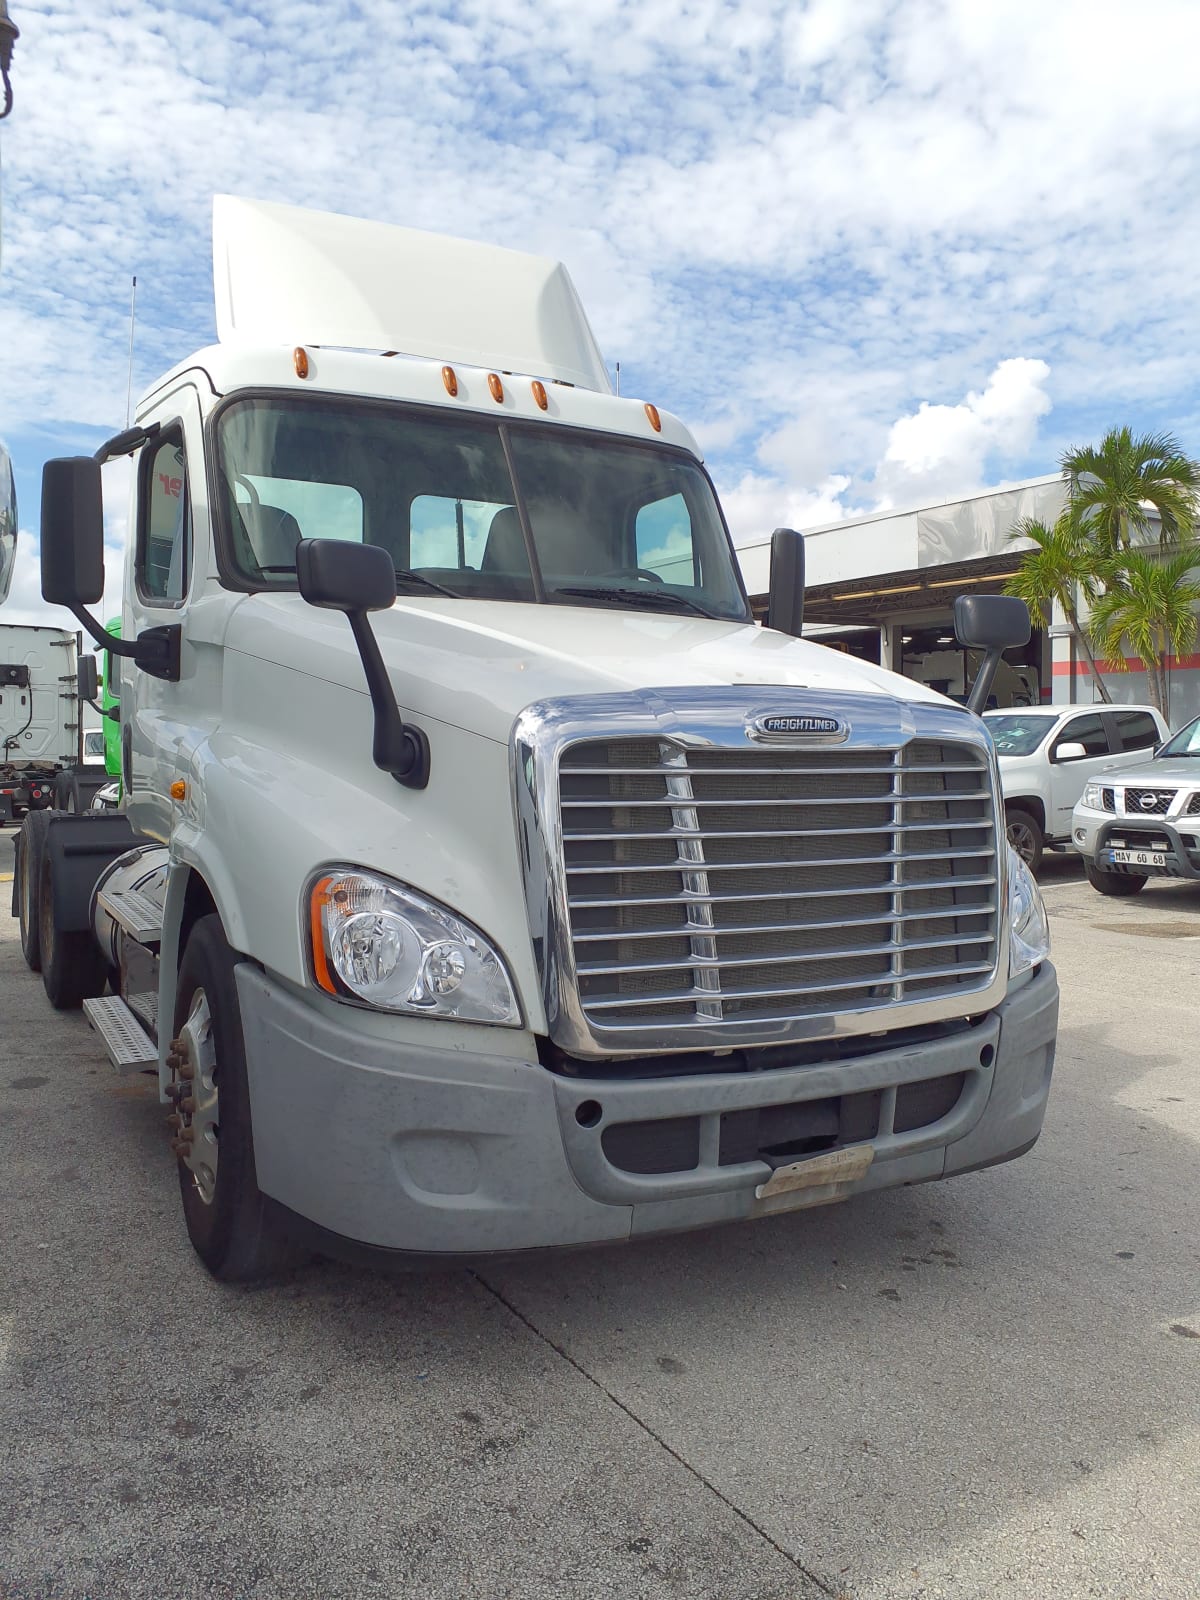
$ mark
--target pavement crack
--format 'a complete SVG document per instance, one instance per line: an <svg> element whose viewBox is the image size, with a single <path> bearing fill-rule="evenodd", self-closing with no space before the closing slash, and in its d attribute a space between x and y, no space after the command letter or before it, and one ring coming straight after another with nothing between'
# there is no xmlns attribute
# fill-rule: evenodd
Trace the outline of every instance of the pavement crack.
<svg viewBox="0 0 1200 1600"><path fill-rule="evenodd" d="M515 1318L624 1414L687 1473L790 1565L794 1570L831 1600L844 1600L846 1591L840 1586L832 1586L774 1538L760 1523L727 1495L701 1471L685 1458L659 1433L623 1400L583 1366L566 1348L545 1332L510 1299L476 1269L468 1269L468 1274Z"/></svg>

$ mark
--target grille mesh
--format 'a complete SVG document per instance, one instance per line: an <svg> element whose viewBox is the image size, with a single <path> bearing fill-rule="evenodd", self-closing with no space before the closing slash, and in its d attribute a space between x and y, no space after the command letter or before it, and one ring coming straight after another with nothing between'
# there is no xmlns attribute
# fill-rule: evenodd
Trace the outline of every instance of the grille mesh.
<svg viewBox="0 0 1200 1600"><path fill-rule="evenodd" d="M899 751L688 750L667 740L585 741L566 748L560 759L560 798L571 933L581 1005L592 1027L651 1027L659 1023L770 1022L894 1004L986 987L997 961L997 863L988 768L973 746L916 740Z"/></svg>
<svg viewBox="0 0 1200 1600"><path fill-rule="evenodd" d="M1176 790L1170 790L1143 788L1127 788L1125 792L1125 813L1133 815L1166 815L1175 798Z"/></svg>
<svg viewBox="0 0 1200 1600"><path fill-rule="evenodd" d="M1200 790L1197 793L1193 794L1188 804L1186 814L1190 816L1200 815Z"/></svg>

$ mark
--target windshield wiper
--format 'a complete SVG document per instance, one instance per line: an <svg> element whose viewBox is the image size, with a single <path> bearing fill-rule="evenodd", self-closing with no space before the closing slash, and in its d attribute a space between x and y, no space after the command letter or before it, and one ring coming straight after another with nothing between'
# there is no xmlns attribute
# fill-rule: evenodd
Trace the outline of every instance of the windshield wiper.
<svg viewBox="0 0 1200 1600"><path fill-rule="evenodd" d="M657 588L639 589L616 586L612 587L594 586L565 586L551 590L552 594L558 595L611 600L648 609L677 609L714 620L714 614L690 599L672 591Z"/></svg>
<svg viewBox="0 0 1200 1600"><path fill-rule="evenodd" d="M395 572L398 589L401 585L410 584L422 589L434 592L454 598L462 598L461 594L415 571L397 568Z"/></svg>

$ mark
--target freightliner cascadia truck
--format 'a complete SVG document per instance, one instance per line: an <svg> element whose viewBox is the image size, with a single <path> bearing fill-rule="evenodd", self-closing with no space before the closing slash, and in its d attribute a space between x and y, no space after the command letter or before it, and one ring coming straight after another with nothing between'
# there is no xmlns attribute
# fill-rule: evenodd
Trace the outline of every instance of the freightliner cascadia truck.
<svg viewBox="0 0 1200 1600"><path fill-rule="evenodd" d="M117 655L122 804L107 815L32 814L19 837L13 896L25 954L58 1007L84 1004L119 1071L158 1073L191 1241L212 1274L233 1281L273 1272L297 1252L447 1259L623 1240L759 1216L979 1169L1023 1153L1039 1136L1052 1071L1058 1000L1039 890L1006 845L996 759L978 716L928 689L802 640L803 541L788 529L775 533L767 625L755 622L717 497L689 431L653 404L616 394L567 272L546 259L352 219L219 197L213 214L218 343L180 362L141 398L134 424L96 454L46 464L41 524L43 592ZM103 596L102 462L135 458L121 639L105 636L88 609ZM1015 602L961 601L963 643L999 661Z"/></svg>

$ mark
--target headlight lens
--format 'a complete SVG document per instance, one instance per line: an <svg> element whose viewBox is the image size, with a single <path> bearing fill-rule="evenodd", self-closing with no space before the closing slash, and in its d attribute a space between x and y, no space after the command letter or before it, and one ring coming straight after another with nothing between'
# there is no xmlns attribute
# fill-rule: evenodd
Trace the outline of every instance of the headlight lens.
<svg viewBox="0 0 1200 1600"><path fill-rule="evenodd" d="M1050 956L1050 941L1048 922L1042 897L1034 877L1021 857L1009 845L1008 860L1010 934L1010 979Z"/></svg>
<svg viewBox="0 0 1200 1600"><path fill-rule="evenodd" d="M1090 809L1099 810L1103 809L1102 800L1102 786L1097 783L1088 783L1085 788L1081 804Z"/></svg>
<svg viewBox="0 0 1200 1600"><path fill-rule="evenodd" d="M520 1013L511 981L500 955L478 929L458 918L450 910L404 886L374 874L347 868L324 874L310 889L310 920L314 977L321 988L340 997L351 996L380 1009L424 1016L519 1026Z"/></svg>

